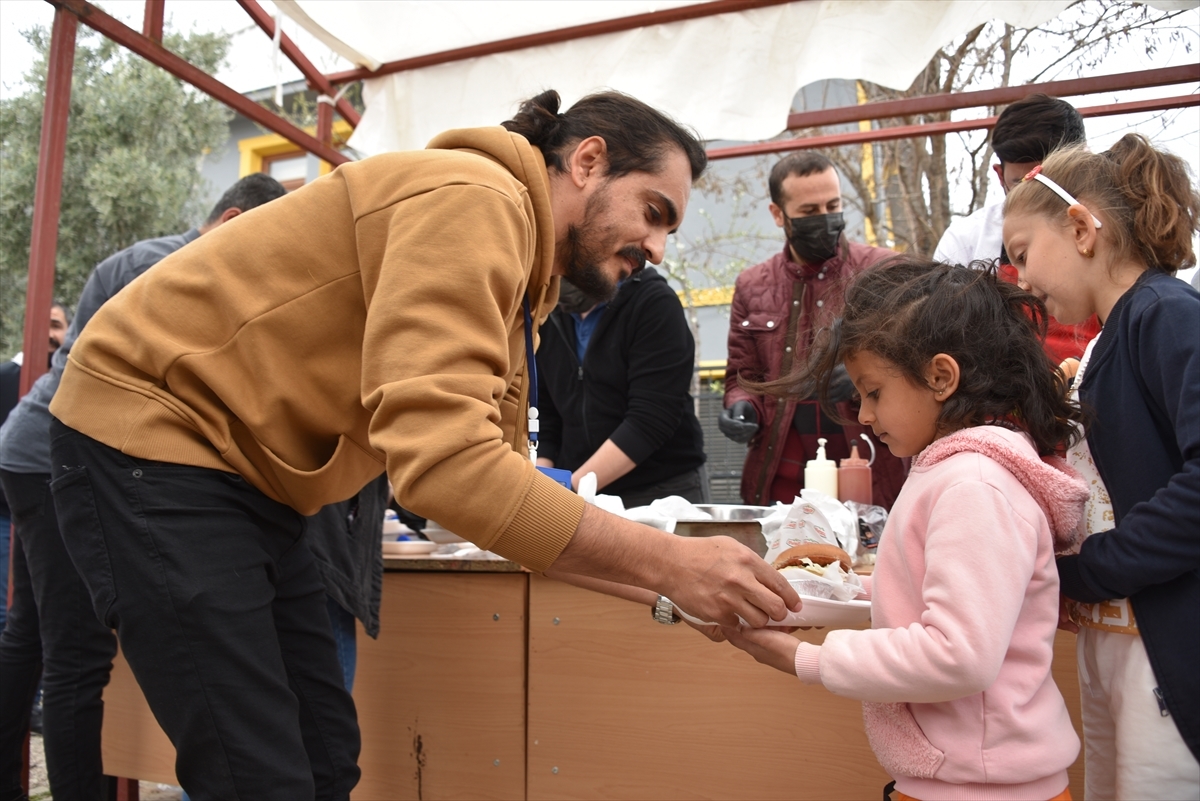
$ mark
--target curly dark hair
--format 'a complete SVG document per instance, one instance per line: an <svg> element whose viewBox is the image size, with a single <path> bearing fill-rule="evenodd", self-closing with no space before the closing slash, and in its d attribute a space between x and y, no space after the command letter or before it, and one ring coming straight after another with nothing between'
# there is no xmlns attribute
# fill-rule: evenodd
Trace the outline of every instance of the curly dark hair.
<svg viewBox="0 0 1200 801"><path fill-rule="evenodd" d="M1075 442L1081 436L1075 423L1085 422L1082 412L1068 401L1068 381L1042 348L1048 317L1044 304L1031 294L999 279L993 266L979 261L969 268L904 256L883 263L859 275L848 288L843 316L816 335L810 359L787 376L766 383L742 382L747 389L781 397L818 397L825 408L835 408L828 400L830 378L836 366L855 353L870 352L888 361L917 386L926 386L925 371L934 356L942 352L954 358L960 369L959 387L943 405L938 421L939 436L970 426L997 424L1028 433L1040 455L1050 455Z"/></svg>

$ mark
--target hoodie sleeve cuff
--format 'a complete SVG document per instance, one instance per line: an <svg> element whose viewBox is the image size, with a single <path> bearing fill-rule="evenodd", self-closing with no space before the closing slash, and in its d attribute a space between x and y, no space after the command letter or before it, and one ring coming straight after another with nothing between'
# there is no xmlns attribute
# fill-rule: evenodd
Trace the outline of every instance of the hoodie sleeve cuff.
<svg viewBox="0 0 1200 801"><path fill-rule="evenodd" d="M1082 570L1082 560L1078 554L1057 557L1056 563L1060 581L1060 590L1066 597L1078 602L1089 603L1097 603L1109 599L1110 596L1096 591L1084 578Z"/></svg>
<svg viewBox="0 0 1200 801"><path fill-rule="evenodd" d="M821 680L819 666L820 646L802 642L798 646L795 656L795 671L798 678L805 684L821 684Z"/></svg>

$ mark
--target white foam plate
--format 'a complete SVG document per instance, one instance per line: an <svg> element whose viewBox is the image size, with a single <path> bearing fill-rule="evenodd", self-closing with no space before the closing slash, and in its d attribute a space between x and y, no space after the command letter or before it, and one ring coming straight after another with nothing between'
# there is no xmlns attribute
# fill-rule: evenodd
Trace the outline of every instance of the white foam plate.
<svg viewBox="0 0 1200 801"><path fill-rule="evenodd" d="M419 540L408 540L404 541L382 541L382 548L383 554L396 556L405 555L426 555L431 553L439 547L438 543Z"/></svg>
<svg viewBox="0 0 1200 801"><path fill-rule="evenodd" d="M870 601L864 600L838 601L801 595L802 607L800 612L791 612L781 621L772 621L767 625L778 627L809 626L819 626L829 628L853 628L868 622L870 618ZM675 611L690 622L700 625L713 625L695 618L677 607Z"/></svg>

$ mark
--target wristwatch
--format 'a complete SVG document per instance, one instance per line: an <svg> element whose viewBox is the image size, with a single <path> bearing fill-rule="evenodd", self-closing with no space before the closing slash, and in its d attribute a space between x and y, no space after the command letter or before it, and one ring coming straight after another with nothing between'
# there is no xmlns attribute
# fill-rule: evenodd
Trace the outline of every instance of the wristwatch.
<svg viewBox="0 0 1200 801"><path fill-rule="evenodd" d="M652 608L652 617L656 622L667 625L673 625L680 622L681 618L675 613L674 605L667 596L659 595L655 604Z"/></svg>

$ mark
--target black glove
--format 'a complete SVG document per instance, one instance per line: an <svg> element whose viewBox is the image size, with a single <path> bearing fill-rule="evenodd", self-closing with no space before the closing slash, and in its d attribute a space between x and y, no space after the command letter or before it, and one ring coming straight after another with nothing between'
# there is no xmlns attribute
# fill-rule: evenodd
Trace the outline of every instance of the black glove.
<svg viewBox="0 0 1200 801"><path fill-rule="evenodd" d="M835 366L830 376L828 395L829 402L836 403L852 400L855 394L856 390L844 365L840 363Z"/></svg>
<svg viewBox="0 0 1200 801"><path fill-rule="evenodd" d="M740 444L747 444L759 429L757 414L753 406L750 402L743 400L736 402L728 408L722 410L717 421L720 431L728 438Z"/></svg>

